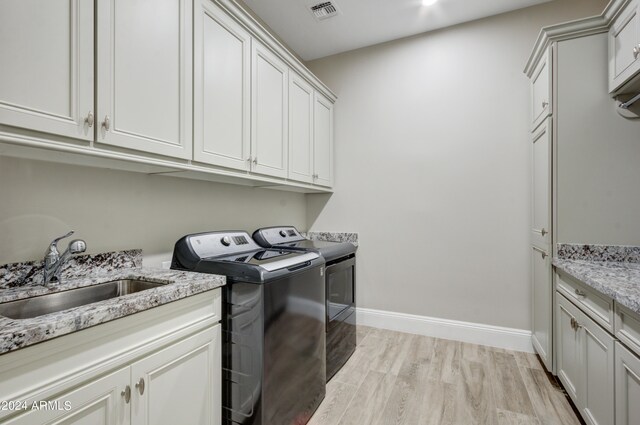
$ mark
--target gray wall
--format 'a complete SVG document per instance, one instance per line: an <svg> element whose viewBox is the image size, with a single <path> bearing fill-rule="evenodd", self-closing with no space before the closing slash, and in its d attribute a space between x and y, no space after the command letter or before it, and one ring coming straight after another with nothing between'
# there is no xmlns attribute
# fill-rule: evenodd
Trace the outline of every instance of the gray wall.
<svg viewBox="0 0 640 425"><path fill-rule="evenodd" d="M304 195L292 193L152 175L10 158L0 156L0 264L17 261L40 259L51 239L74 228L76 236L86 240L89 252L94 253L123 249L142 248L146 256L145 263L157 266L159 261L169 258L175 241L184 234L208 230L241 229L252 231L257 227L289 222L305 230L306 223Z"/></svg>
<svg viewBox="0 0 640 425"><path fill-rule="evenodd" d="M608 92L608 65L589 54L595 50L603 56L608 52L607 34L603 34L583 39L569 40L558 44L558 57L557 154L557 192L558 196L557 213L557 241L563 243L580 243L626 245L640 245L640 120L627 120L617 113L616 103L602 94Z"/></svg>
<svg viewBox="0 0 640 425"><path fill-rule="evenodd" d="M542 26L597 14L605 8L606 0L557 0L550 3L442 30L309 62L308 66L340 96L335 109L336 155L336 192L330 199L322 194L307 196L307 223L312 230L354 230L360 233L358 302L362 307L526 329L530 329L529 238L530 197L529 84L522 70Z"/></svg>

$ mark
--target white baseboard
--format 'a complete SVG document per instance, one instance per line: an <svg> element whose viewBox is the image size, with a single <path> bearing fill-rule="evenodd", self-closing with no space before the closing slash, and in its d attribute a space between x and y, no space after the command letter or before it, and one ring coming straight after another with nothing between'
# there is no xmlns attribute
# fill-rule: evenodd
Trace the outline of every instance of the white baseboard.
<svg viewBox="0 0 640 425"><path fill-rule="evenodd" d="M447 339L523 352L534 352L531 340L531 331L474 323L429 317L409 314L362 308L356 308L356 324L433 337Z"/></svg>

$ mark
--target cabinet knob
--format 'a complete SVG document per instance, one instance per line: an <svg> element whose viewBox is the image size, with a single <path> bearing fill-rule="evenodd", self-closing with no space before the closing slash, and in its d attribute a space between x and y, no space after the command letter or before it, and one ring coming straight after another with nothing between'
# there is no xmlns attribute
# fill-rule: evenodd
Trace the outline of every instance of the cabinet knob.
<svg viewBox="0 0 640 425"><path fill-rule="evenodd" d="M142 395L144 394L145 386L145 382L143 378L139 378L141 379L135 384L136 389L138 390L140 395Z"/></svg>
<svg viewBox="0 0 640 425"><path fill-rule="evenodd" d="M254 165L257 165L258 163L258 158L256 157L252 159L254 160L252 161Z"/></svg>
<svg viewBox="0 0 640 425"><path fill-rule="evenodd" d="M110 129L110 119L108 115L106 115L104 120L102 124L106 131L109 131Z"/></svg>
<svg viewBox="0 0 640 425"><path fill-rule="evenodd" d="M85 123L87 123L90 128L93 126L94 122L94 116L92 112L93 111L89 111L87 116L85 119Z"/></svg>
<svg viewBox="0 0 640 425"><path fill-rule="evenodd" d="M130 402L131 396L131 389L129 385L127 385L125 389L121 393L121 395L124 399L127 404Z"/></svg>
<svg viewBox="0 0 640 425"><path fill-rule="evenodd" d="M571 320L571 328L575 331L576 331L584 326L583 325L579 323L576 319L572 317Z"/></svg>
<svg viewBox="0 0 640 425"><path fill-rule="evenodd" d="M587 293L579 289L575 289L575 294L579 297L586 297Z"/></svg>
<svg viewBox="0 0 640 425"><path fill-rule="evenodd" d="M549 103L545 101L542 102L542 107L543 109L547 107Z"/></svg>
<svg viewBox="0 0 640 425"><path fill-rule="evenodd" d="M541 230L541 235L544 237L548 232L549 231L545 231L547 230L543 228Z"/></svg>
<svg viewBox="0 0 640 425"><path fill-rule="evenodd" d="M636 45L633 49L633 53L634 59L637 59L639 54L640 54L640 48L637 46Z"/></svg>

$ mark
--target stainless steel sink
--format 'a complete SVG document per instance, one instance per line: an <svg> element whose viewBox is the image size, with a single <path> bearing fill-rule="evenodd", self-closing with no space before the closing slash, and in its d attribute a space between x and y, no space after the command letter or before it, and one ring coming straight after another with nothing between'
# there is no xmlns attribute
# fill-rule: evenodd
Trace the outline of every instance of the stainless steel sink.
<svg viewBox="0 0 640 425"><path fill-rule="evenodd" d="M47 314L106 300L154 288L163 285L162 283L152 282L137 280L118 280L81 288L74 289L15 301L0 304L0 315L13 319L24 319L37 317Z"/></svg>

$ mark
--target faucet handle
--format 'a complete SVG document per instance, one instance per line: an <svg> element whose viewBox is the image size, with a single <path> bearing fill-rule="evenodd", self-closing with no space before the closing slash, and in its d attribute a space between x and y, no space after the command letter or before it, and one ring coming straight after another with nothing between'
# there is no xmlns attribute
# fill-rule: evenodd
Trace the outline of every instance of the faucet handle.
<svg viewBox="0 0 640 425"><path fill-rule="evenodd" d="M45 254L45 258L51 263L55 263L57 261L59 254L57 247L57 243L61 240L70 236L75 233L73 230L68 233L64 235L54 239L49 245L47 249Z"/></svg>
<svg viewBox="0 0 640 425"><path fill-rule="evenodd" d="M50 246L57 247L57 243L61 240L66 238L69 237L74 234L74 231L72 229L71 231L64 235L56 238L50 243Z"/></svg>
<svg viewBox="0 0 640 425"><path fill-rule="evenodd" d="M69 254L73 255L82 253L86 251L86 242L80 239L76 239L71 241L68 248Z"/></svg>

